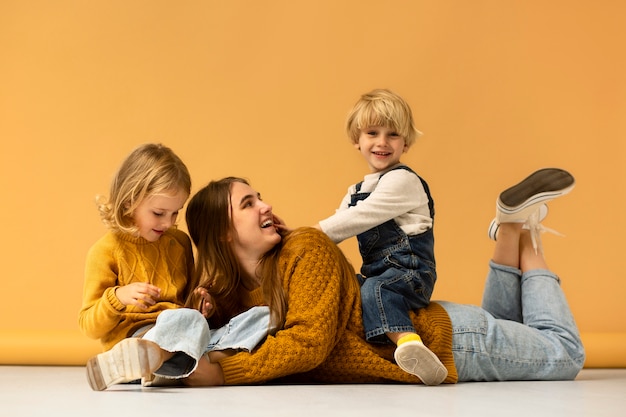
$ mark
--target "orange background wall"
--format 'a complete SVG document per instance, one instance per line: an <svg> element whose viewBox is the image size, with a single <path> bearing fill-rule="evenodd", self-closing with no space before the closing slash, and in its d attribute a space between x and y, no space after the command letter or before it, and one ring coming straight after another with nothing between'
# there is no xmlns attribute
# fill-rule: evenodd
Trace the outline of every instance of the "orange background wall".
<svg viewBox="0 0 626 417"><path fill-rule="evenodd" d="M587 367L626 366L626 282L623 265L626 212L626 57L624 53L626 3L618 1L550 0L439 0L195 1L135 0L131 1L5 0L0 3L0 177L2 229L0 295L0 364L83 364L100 346L78 332L77 316L80 306L86 249L104 233L93 202L95 194L108 192L110 178L124 157L141 142L162 142L174 149L189 166L196 190L210 180L229 175L246 176L291 226L310 225L332 213L349 185L362 177L368 169L342 132L345 115L360 94L378 86L393 89L409 101L424 136L403 159L430 182L437 206L436 243L439 278L433 298L479 304L488 261L494 244L485 236L498 192L540 167L557 166L570 170L579 181L573 193L553 203L545 224L567 235L563 238L545 234L544 241L549 264L559 274L588 349ZM360 263L354 239L341 245L357 267Z"/></svg>

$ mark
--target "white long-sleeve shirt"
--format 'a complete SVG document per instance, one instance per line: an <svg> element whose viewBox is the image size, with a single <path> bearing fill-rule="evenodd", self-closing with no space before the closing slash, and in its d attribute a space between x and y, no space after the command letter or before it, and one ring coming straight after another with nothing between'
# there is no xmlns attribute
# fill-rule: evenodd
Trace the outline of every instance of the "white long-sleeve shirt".
<svg viewBox="0 0 626 417"><path fill-rule="evenodd" d="M357 202L355 206L350 207L351 195L356 193L356 184L351 185L348 190L335 214L319 222L321 229L336 243L364 232L393 218L401 229L408 235L418 235L433 227L433 220L430 215L428 196L419 177L414 173L404 169L394 169L396 165L382 177L383 172L366 175L359 193L372 193L365 199Z"/></svg>

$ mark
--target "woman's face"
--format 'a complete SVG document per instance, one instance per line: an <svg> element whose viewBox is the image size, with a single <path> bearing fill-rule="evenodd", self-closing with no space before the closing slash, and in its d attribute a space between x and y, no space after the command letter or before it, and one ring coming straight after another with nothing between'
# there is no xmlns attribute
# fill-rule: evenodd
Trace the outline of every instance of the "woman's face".
<svg viewBox="0 0 626 417"><path fill-rule="evenodd" d="M233 230L228 236L235 252L240 260L257 260L280 242L281 237L274 225L272 207L261 200L260 194L244 183L238 182L232 182L230 192L231 218Z"/></svg>

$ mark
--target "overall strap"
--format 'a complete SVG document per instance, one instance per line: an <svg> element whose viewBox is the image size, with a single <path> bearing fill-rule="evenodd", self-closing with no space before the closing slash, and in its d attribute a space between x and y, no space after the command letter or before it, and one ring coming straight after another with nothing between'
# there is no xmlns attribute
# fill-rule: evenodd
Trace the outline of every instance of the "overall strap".
<svg viewBox="0 0 626 417"><path fill-rule="evenodd" d="M410 172L414 174L419 178L426 193L428 198L428 205L430 213L430 217L434 219L435 213L434 206L434 202L431 196L430 190L428 185L425 180L421 177L413 170L409 167L405 165L399 165L388 171L387 171L380 176L379 179L383 176L389 172L399 169L403 169ZM360 182L357 190L360 189Z"/></svg>

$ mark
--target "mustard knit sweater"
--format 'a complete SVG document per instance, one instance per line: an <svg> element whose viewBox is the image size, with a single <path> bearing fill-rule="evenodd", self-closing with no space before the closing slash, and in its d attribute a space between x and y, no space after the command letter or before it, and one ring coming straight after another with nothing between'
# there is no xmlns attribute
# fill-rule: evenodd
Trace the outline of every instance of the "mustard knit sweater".
<svg viewBox="0 0 626 417"><path fill-rule="evenodd" d="M336 259L344 254L324 233L308 227L305 231L286 238L279 260L279 268L283 276L283 284L288 300L288 310L284 328L268 338L253 353L244 352L219 360L227 385L263 383L272 380L281 380L287 382L369 383L393 382L420 383L418 378L403 371L393 362L394 345L373 345L365 341L358 284L355 277L345 277ZM445 383L454 383L458 380L452 354L452 329L449 317L440 305L432 302L429 307L410 314L416 329L425 343L440 359L450 372Z"/></svg>
<svg viewBox="0 0 626 417"><path fill-rule="evenodd" d="M79 314L79 326L82 332L93 339L100 339L105 351L112 348L116 343L131 335L138 329L154 322L161 311L183 306L189 292L193 287L191 277L193 269L193 254L190 239L185 233L176 229L169 229L158 241L152 242L123 233L108 232L89 249L86 262L82 307ZM124 306L115 295L115 289L134 282L146 282L161 288L161 296L156 304L143 311L134 306Z"/></svg>

